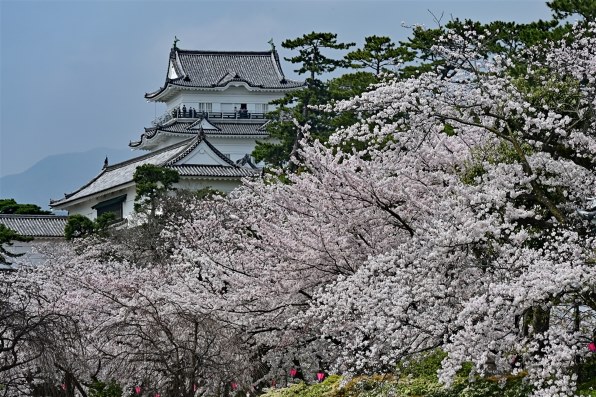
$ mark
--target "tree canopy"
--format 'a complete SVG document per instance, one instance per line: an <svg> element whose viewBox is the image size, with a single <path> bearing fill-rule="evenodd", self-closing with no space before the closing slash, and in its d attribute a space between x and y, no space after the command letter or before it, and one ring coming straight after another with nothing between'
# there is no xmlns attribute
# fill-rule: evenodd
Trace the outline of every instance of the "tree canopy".
<svg viewBox="0 0 596 397"><path fill-rule="evenodd" d="M2 224L0 224L0 264L10 264L9 258L14 258L22 256L22 254L16 254L10 251L8 247L12 246L15 241L26 242L33 240L33 238L28 236L24 236L9 228ZM51 214L51 212L42 210L39 206L32 204L19 204L13 199L0 199L0 214L29 215L44 215Z"/></svg>
<svg viewBox="0 0 596 397"><path fill-rule="evenodd" d="M280 107L269 115L273 122L268 125L268 131L273 141L258 142L253 155L257 161L264 161L271 165L280 166L288 164L290 169L294 169L296 165L300 162L298 158L299 143L304 136L303 128L297 128L295 121L301 124L308 124L311 137L325 140L332 128L325 113L313 107L326 104L330 100L329 91L326 83L322 81L322 74L332 72L338 68L349 67L350 63L344 59L336 59L326 55L324 51L335 50L346 50L355 44L337 42L337 35L333 33L312 32L295 39L289 39L282 42L283 47L293 50L298 51L298 55L285 59L298 65L297 73L307 75L304 89L289 93L283 98L274 102Z"/></svg>
<svg viewBox="0 0 596 397"><path fill-rule="evenodd" d="M21 254L10 252L8 247L12 246L15 241L23 242L27 242L32 240L34 238L27 236L23 236L11 229L7 227L3 224L0 224L0 264L10 264L9 258L15 258L23 255Z"/></svg>
<svg viewBox="0 0 596 397"><path fill-rule="evenodd" d="M174 184L179 181L179 174L174 170L149 164L145 164L137 167L133 177L136 187L135 211L139 212L147 209L152 217L155 217L159 198L163 196L166 192L172 189Z"/></svg>
<svg viewBox="0 0 596 397"><path fill-rule="evenodd" d="M14 199L0 199L0 214L35 215L48 215L52 213L50 211L42 210L38 205L32 204L21 204L17 203Z"/></svg>
<svg viewBox="0 0 596 397"><path fill-rule="evenodd" d="M404 60L407 53L403 47L397 47L388 36L373 36L365 37L365 42L363 47L346 54L345 59L351 62L353 67L364 68L368 68L372 69L375 75L379 76L382 71L386 70L386 66L395 66Z"/></svg>

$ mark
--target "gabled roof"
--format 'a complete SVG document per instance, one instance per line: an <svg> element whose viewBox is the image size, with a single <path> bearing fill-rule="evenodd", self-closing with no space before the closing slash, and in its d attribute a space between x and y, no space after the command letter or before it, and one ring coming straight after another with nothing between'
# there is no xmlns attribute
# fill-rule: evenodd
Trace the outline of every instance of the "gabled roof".
<svg viewBox="0 0 596 397"><path fill-rule="evenodd" d="M137 167L146 164L160 165L185 149L192 139L190 139L148 154L106 167L98 175L85 185L79 189L69 194L65 194L65 198L58 200L50 200L50 207L59 207L67 203L116 187L132 183L133 179L133 175Z"/></svg>
<svg viewBox="0 0 596 397"><path fill-rule="evenodd" d="M134 173L137 167L146 164L151 164L179 170L180 176L211 179L226 178L238 178L257 175L257 171L238 166L219 151L205 138L203 131L194 134L194 137L142 156L109 166L103 169L101 173L84 186L72 193L68 194L62 199L50 201L50 206L59 208L67 204L93 195L102 192L132 184ZM192 163L192 157L199 154L207 151L212 164Z"/></svg>
<svg viewBox="0 0 596 397"><path fill-rule="evenodd" d="M214 131L221 131L221 129L210 122L207 118L201 118L203 117L199 118L194 122L189 125L187 129L189 130L193 130Z"/></svg>
<svg viewBox="0 0 596 397"><path fill-rule="evenodd" d="M304 82L286 79L281 68L277 51L256 52L246 51L197 51L172 48L170 55L166 80L164 86L154 92L145 94L145 98L159 100L157 97L169 86L200 88L213 88L224 87L232 82L244 83L251 88L281 90L298 88L304 86Z"/></svg>
<svg viewBox="0 0 596 397"><path fill-rule="evenodd" d="M237 165L253 169L258 169L258 168L253 162L249 154L246 154L244 157L236 161L236 163Z"/></svg>
<svg viewBox="0 0 596 397"><path fill-rule="evenodd" d="M245 120L241 121L237 120L223 120L215 121L211 119L207 120L199 118L197 121L178 121L178 119L173 119L162 125L149 128L145 128L145 132L141 136L139 141L129 142L130 148L141 149L150 148L154 146L150 142L156 138L159 134L170 134L179 135L183 137L194 137L197 133L197 127L207 127L201 128L207 137L213 136L224 137L250 137L265 138L269 136L266 127L268 120Z"/></svg>
<svg viewBox="0 0 596 397"><path fill-rule="evenodd" d="M9 214L11 215L0 214L0 223L24 236L37 237L64 237L64 231L67 221L67 216L43 215L19 215Z"/></svg>
<svg viewBox="0 0 596 397"><path fill-rule="evenodd" d="M186 164L188 159L195 152L209 152L210 157L217 163L213 165L225 166L224 167L230 166L235 167L235 163L224 155L209 142L208 142L203 133L199 133L195 139L181 152L162 164L165 166L171 166L183 164ZM199 163L203 166L204 162Z"/></svg>

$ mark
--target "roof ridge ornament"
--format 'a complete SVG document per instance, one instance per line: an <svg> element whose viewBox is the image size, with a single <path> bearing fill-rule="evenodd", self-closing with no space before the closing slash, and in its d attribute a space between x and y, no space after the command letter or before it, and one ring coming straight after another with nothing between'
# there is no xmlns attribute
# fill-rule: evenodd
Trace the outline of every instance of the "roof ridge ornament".
<svg viewBox="0 0 596 397"><path fill-rule="evenodd" d="M268 42L269 45L270 43L271 47L271 52L275 51L275 45L272 37Z"/></svg>
<svg viewBox="0 0 596 397"><path fill-rule="evenodd" d="M178 49L177 44L177 42L181 41L177 38L177 36L175 35L173 44L172 48L174 49Z"/></svg>

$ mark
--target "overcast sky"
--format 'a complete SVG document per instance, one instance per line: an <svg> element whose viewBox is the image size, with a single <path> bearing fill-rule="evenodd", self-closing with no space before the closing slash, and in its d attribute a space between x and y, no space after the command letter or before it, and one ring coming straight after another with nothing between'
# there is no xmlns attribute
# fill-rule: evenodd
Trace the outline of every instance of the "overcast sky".
<svg viewBox="0 0 596 397"><path fill-rule="evenodd" d="M288 1L107 1L0 1L0 176L22 172L46 156L63 153L85 151L97 147L126 148L130 140L137 140L142 131L164 108L145 102L144 94L160 87L164 82L169 51L175 34L180 40L178 46L184 49L219 50L269 50L268 39L273 38L282 57L292 55L279 45L284 39L297 37L312 31L335 32L340 41L352 41L361 46L366 35L386 35L397 41L405 39L410 30L402 25L422 24L435 27L430 11L446 20L452 16L483 21L512 20L523 22L550 18L550 13L543 0L401 1ZM296 79L292 65L284 63L285 74Z"/></svg>

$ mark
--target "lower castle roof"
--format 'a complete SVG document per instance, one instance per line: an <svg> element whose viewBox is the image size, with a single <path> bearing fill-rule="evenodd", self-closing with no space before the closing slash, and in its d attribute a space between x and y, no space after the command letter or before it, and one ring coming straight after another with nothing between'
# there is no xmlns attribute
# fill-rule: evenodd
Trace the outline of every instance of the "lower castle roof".
<svg viewBox="0 0 596 397"><path fill-rule="evenodd" d="M35 237L64 237L64 231L67 221L67 216L43 215L27 215L5 214L0 214L0 223L24 236Z"/></svg>
<svg viewBox="0 0 596 397"><path fill-rule="evenodd" d="M148 164L166 167L178 171L181 177L190 178L217 179L238 179L258 175L261 170L239 166L234 163L207 141L204 133L196 133L194 137L139 157L106 167L94 178L90 182L59 200L51 200L50 206L59 208L78 200L86 198L102 192L132 184L135 170L141 165ZM218 160L218 164L176 164L181 162L195 150L200 143L205 144L208 149Z"/></svg>

